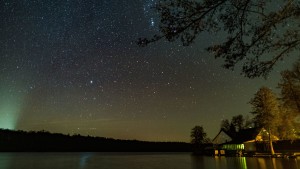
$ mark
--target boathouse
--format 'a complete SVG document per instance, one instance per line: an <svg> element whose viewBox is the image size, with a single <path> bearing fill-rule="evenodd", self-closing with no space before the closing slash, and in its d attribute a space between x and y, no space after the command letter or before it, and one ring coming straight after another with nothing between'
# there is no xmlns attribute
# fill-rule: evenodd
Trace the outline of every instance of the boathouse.
<svg viewBox="0 0 300 169"><path fill-rule="evenodd" d="M226 155L236 155L236 154L240 155L241 153L246 154L251 154L259 152L266 152L270 151L270 148L268 143L269 141L269 132L263 128L250 128L246 129L243 129L238 132L234 133L229 133L222 129L220 131L217 135L213 140L214 148L220 151L220 150L224 150ZM274 141L280 140L278 138L278 137L271 134L270 138Z"/></svg>

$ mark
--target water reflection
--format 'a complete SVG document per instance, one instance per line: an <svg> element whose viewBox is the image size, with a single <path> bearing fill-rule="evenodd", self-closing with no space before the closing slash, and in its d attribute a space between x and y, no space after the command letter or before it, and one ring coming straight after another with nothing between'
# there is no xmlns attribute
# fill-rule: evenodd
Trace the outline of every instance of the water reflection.
<svg viewBox="0 0 300 169"><path fill-rule="evenodd" d="M267 158L245 157L223 157L201 156L192 156L188 153L168 153L170 154L160 153L155 154L151 153L0 153L0 169L26 169L30 168L35 169L62 169L66 168L79 169L93 169L97 168L106 169L166 169L170 168L175 169L300 169L300 157L296 159L280 158Z"/></svg>
<svg viewBox="0 0 300 169"><path fill-rule="evenodd" d="M299 161L300 163L300 159L299 157L296 159L287 159L283 161L282 160L281 167L282 168L287 169L291 168L292 169L300 169L300 165ZM277 162L276 165L278 165Z"/></svg>
<svg viewBox="0 0 300 169"><path fill-rule="evenodd" d="M79 168L81 169L85 169L87 164L88 158L89 160L92 156L92 153L83 153L82 155L81 153L79 164Z"/></svg>
<svg viewBox="0 0 300 169"><path fill-rule="evenodd" d="M296 159L280 158L257 158L258 163L258 167L262 169L288 169L286 168L293 169L298 169L298 160L300 159ZM254 157L253 159L255 159Z"/></svg>
<svg viewBox="0 0 300 169"><path fill-rule="evenodd" d="M204 157L192 157L192 169L233 169L231 168L238 169L300 169L300 158L296 159L280 158L268 158L246 157L208 157L202 156Z"/></svg>
<svg viewBox="0 0 300 169"><path fill-rule="evenodd" d="M257 158L258 164L261 169L266 169L267 167L266 160L263 158Z"/></svg>
<svg viewBox="0 0 300 169"><path fill-rule="evenodd" d="M12 154L10 153L0 153L0 168L3 169L9 169L10 164L11 162Z"/></svg>
<svg viewBox="0 0 300 169"><path fill-rule="evenodd" d="M213 159L215 159L215 168L218 168L216 169L221 168L225 166L228 166L226 157L221 157L223 156L219 157L217 156Z"/></svg>
<svg viewBox="0 0 300 169"><path fill-rule="evenodd" d="M272 165L274 169L277 169L276 159L274 158L272 158ZM281 167L282 167L282 166L281 165Z"/></svg>
<svg viewBox="0 0 300 169"><path fill-rule="evenodd" d="M237 157L238 162L241 169L247 169L247 166L246 157Z"/></svg>
<svg viewBox="0 0 300 169"><path fill-rule="evenodd" d="M227 166L224 168L228 168L229 169L233 167L233 166L240 169L248 169L247 164L246 158L244 157L217 157L215 158L216 162L216 169L220 169L225 167L223 166Z"/></svg>
<svg viewBox="0 0 300 169"><path fill-rule="evenodd" d="M195 169L201 169L206 167L204 166L208 164L205 163L204 157L202 156L191 156L192 164L192 168Z"/></svg>

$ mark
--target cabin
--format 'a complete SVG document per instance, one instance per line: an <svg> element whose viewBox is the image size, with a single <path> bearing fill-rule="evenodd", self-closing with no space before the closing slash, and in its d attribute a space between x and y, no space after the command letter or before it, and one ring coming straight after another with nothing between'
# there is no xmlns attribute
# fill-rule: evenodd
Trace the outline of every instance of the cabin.
<svg viewBox="0 0 300 169"><path fill-rule="evenodd" d="M269 140L269 132L263 128L250 128L246 129L243 129L238 132L234 133L229 133L222 129L220 131L217 135L213 140L214 148L220 151L220 150L224 150L227 156L228 155L234 155L249 154L268 152L270 151ZM270 136L273 141L275 141L279 140L278 137L271 134Z"/></svg>
<svg viewBox="0 0 300 169"><path fill-rule="evenodd" d="M234 138L234 133L231 133L223 129L221 129L217 135L212 141L214 150L214 155L222 156L225 155L225 150L228 150L224 147L221 146L225 145L229 145L232 142L235 137ZM236 145L232 145L230 146L234 146ZM237 150L237 147L236 148Z"/></svg>
<svg viewBox="0 0 300 169"><path fill-rule="evenodd" d="M269 137L269 132L265 129L263 128L259 129L255 128L251 128L249 129L245 129L240 131L238 136L236 139L237 142L242 142L244 145L244 152L247 153L261 153L270 152L270 147L269 142L270 138L272 141L278 141L279 139L278 137L272 134L271 133Z"/></svg>

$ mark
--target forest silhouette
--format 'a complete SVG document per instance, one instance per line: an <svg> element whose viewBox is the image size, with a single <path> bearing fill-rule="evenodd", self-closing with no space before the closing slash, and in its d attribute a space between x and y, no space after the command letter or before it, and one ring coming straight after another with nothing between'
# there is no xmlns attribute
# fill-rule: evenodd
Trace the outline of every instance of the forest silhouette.
<svg viewBox="0 0 300 169"><path fill-rule="evenodd" d="M3 152L84 152L149 152L190 152L192 151L190 143L178 142L155 142L132 140L122 140L102 137L82 136L78 134L74 135L67 135L56 133L52 133L45 131L32 131L28 132L24 131L16 131L4 129L0 129L0 151Z"/></svg>

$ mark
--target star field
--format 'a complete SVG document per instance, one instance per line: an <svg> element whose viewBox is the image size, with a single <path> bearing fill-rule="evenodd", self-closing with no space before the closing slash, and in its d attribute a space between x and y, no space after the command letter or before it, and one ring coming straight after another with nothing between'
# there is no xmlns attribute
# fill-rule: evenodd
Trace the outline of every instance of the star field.
<svg viewBox="0 0 300 169"><path fill-rule="evenodd" d="M139 37L150 36L158 32L158 15L150 8L157 2L150 0L109 1L89 0L85 1L57 0L0 0L0 9L0 127L5 128L25 130L46 130L52 132L110 137L124 139L134 139L154 141L189 141L190 129L196 125L203 125L209 136L213 137L218 132L221 120L239 114L247 115L251 108L247 103L256 91L263 85L276 89L277 82L280 77L279 71L285 69L292 59L280 64L267 80L261 79L248 79L241 76L238 71L229 71L221 68L222 60L216 60L203 49L212 43L217 42L222 35L212 36L205 34L197 39L196 43L188 47L184 47L178 42L170 43L161 41L144 48L138 47L135 42Z"/></svg>

